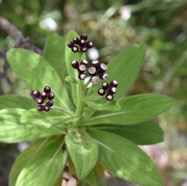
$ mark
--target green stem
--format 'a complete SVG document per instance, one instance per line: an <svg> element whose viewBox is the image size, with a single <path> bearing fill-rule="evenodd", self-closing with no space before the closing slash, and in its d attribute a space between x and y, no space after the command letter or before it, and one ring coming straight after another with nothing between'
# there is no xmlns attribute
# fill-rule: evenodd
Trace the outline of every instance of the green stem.
<svg viewBox="0 0 187 186"><path fill-rule="evenodd" d="M78 87L77 97L77 101L76 114L75 113L76 117L80 118L80 116L81 116L84 104L84 100L83 102L85 91L84 86L81 80L79 80ZM81 55L83 54L79 53L78 56L78 60L79 64L81 60ZM75 123L78 124L79 120Z"/></svg>

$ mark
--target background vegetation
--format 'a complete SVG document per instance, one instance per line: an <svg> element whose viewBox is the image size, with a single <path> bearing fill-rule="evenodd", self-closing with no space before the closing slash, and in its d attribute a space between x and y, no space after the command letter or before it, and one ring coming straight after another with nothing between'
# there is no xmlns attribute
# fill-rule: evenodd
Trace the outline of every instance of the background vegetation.
<svg viewBox="0 0 187 186"><path fill-rule="evenodd" d="M87 33L94 42L101 61L106 62L122 50L122 48L129 46L135 43L141 43L143 42L147 44L147 52L144 65L140 75L129 94L133 94L147 92L160 93L171 96L175 99L175 105L166 113L160 116L158 120L165 133L165 142L160 144L149 147L143 147L153 158L163 175L165 179L166 186L187 186L187 97L187 21L187 4L185 0L156 0L152 1L146 0L108 0L104 1L96 0L63 1L57 0L52 1L48 0L34 0L30 1L18 0L0 0L0 15L18 28L22 33L21 39L10 33L3 26L2 19L0 19L0 94L10 94L15 93L22 94L30 92L24 84L18 80L14 73L10 69L4 55L7 50L13 47L22 47L29 48L38 52L42 51L46 38L51 32L57 32L64 36L69 29L74 29L79 33ZM17 145L12 145L0 144L0 185L7 186L7 178L12 164L19 152ZM109 185L127 185L123 181L112 179Z"/></svg>

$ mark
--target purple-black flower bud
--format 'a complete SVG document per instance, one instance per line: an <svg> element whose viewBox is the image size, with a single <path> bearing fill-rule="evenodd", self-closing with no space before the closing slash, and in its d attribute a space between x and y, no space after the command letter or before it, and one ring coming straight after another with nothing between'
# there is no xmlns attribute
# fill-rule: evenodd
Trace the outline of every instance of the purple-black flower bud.
<svg viewBox="0 0 187 186"><path fill-rule="evenodd" d="M82 64L86 66L87 68L88 62L87 60L82 60L80 64L82 65Z"/></svg>
<svg viewBox="0 0 187 186"><path fill-rule="evenodd" d="M45 104L44 109L47 113L50 109L50 106L46 105Z"/></svg>
<svg viewBox="0 0 187 186"><path fill-rule="evenodd" d="M108 94L107 93L106 98L108 101L112 101L113 99L113 95L112 94Z"/></svg>
<svg viewBox="0 0 187 186"><path fill-rule="evenodd" d="M42 98L38 98L37 101L38 104L43 104L44 100Z"/></svg>
<svg viewBox="0 0 187 186"><path fill-rule="evenodd" d="M73 52L78 52L78 47L77 46L73 46L72 49Z"/></svg>
<svg viewBox="0 0 187 186"><path fill-rule="evenodd" d="M56 95L52 92L50 92L50 94L49 92L47 96L49 100L52 100L55 96Z"/></svg>
<svg viewBox="0 0 187 186"><path fill-rule="evenodd" d="M84 72L85 71L87 67L83 64L79 65L79 70L80 72Z"/></svg>
<svg viewBox="0 0 187 186"><path fill-rule="evenodd" d="M97 84L99 83L99 78L96 76L94 76L91 78L91 82L96 85Z"/></svg>
<svg viewBox="0 0 187 186"><path fill-rule="evenodd" d="M98 94L101 96L105 95L105 90L102 88L101 87L98 91Z"/></svg>
<svg viewBox="0 0 187 186"><path fill-rule="evenodd" d="M96 75L96 68L94 67L90 67L89 69L88 67L88 71L91 76L92 76Z"/></svg>
<svg viewBox="0 0 187 186"><path fill-rule="evenodd" d="M67 43L67 46L70 48L72 48L74 45L75 44L71 41Z"/></svg>
<svg viewBox="0 0 187 186"><path fill-rule="evenodd" d="M80 80L84 80L86 77L85 73L79 73L78 77L79 77Z"/></svg>
<svg viewBox="0 0 187 186"><path fill-rule="evenodd" d="M48 98L47 97L47 93L46 92L42 92L41 94L41 98L44 99Z"/></svg>
<svg viewBox="0 0 187 186"><path fill-rule="evenodd" d="M73 68L78 69L79 65L78 61L74 60L75 61L71 61L73 62L71 63Z"/></svg>
<svg viewBox="0 0 187 186"><path fill-rule="evenodd" d="M88 41L86 44L87 49L88 48L92 48L94 44L92 41Z"/></svg>
<svg viewBox="0 0 187 186"><path fill-rule="evenodd" d="M87 40L87 34L84 33L80 35L80 39Z"/></svg>
<svg viewBox="0 0 187 186"><path fill-rule="evenodd" d="M52 89L48 86L47 85L44 89L44 92L49 93L51 90Z"/></svg>
<svg viewBox="0 0 187 186"><path fill-rule="evenodd" d="M75 44L79 44L80 40L80 39L76 37L74 38L73 39L73 43Z"/></svg>
<svg viewBox="0 0 187 186"><path fill-rule="evenodd" d="M46 104L47 105L51 107L55 104L54 103L52 100L48 100Z"/></svg>
<svg viewBox="0 0 187 186"><path fill-rule="evenodd" d="M119 86L118 85L118 82L115 80L114 80L110 82L110 86L115 87Z"/></svg>
<svg viewBox="0 0 187 186"><path fill-rule="evenodd" d="M33 92L33 96L36 98L39 98L41 94L40 93L38 90L36 90Z"/></svg>
<svg viewBox="0 0 187 186"><path fill-rule="evenodd" d="M108 90L109 86L110 85L106 82L102 84L102 88L105 90Z"/></svg>
<svg viewBox="0 0 187 186"><path fill-rule="evenodd" d="M81 52L85 52L89 49L87 47L83 46L80 48Z"/></svg>
<svg viewBox="0 0 187 186"><path fill-rule="evenodd" d="M43 111L44 109L43 105L39 105L37 108L38 111Z"/></svg>

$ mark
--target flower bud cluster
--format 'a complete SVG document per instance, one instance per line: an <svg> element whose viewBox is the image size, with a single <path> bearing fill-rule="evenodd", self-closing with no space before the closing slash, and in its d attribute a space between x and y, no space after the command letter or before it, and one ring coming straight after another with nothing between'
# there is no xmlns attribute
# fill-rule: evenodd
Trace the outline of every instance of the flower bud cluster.
<svg viewBox="0 0 187 186"><path fill-rule="evenodd" d="M106 82L102 84L102 89L101 87L98 91L98 94L101 96L105 96L105 97L108 101L112 101L113 100L113 96L117 91L118 82L115 80L114 80L109 83Z"/></svg>
<svg viewBox="0 0 187 186"><path fill-rule="evenodd" d="M81 52L83 53L87 51L88 49L93 47L93 42L91 41L87 41L88 36L86 36L88 35L84 33L82 34L81 34L79 38L77 37L73 38L73 40L69 42L68 42L67 46L74 52Z"/></svg>
<svg viewBox="0 0 187 186"><path fill-rule="evenodd" d="M99 82L99 78L103 80L106 80L108 78L108 74L106 73L105 73L107 69L107 65L103 64L105 63L99 64L99 61L97 60L92 61L92 66L88 68L88 61L86 60L82 60L79 65L79 62L75 60L73 61L72 62L72 67L76 69L77 69L78 73L78 76L80 80L84 80L86 77L86 72L88 72L91 77L91 82L94 84L98 84Z"/></svg>
<svg viewBox="0 0 187 186"><path fill-rule="evenodd" d="M54 102L52 101L55 96L53 92L51 92L51 88L48 86L47 85L44 89L44 91L40 93L38 90L33 91L33 97L36 98L36 102L39 104L37 108L38 111L43 111L43 110L47 112L51 109L50 108L54 105Z"/></svg>
<svg viewBox="0 0 187 186"><path fill-rule="evenodd" d="M107 72L106 74L107 66L107 65L103 63L100 64L98 60L93 60L90 65L87 60L82 60L79 64L79 61L75 60L71 62L71 64L73 68L77 70L78 72L78 77L80 80L84 80L86 77L87 72L91 77L89 82L93 83L95 85L99 83L100 79L103 80L107 80L108 76ZM86 52L88 49L93 47L93 42L89 41L87 41L87 34L82 34L81 33L80 38L75 38L67 44L70 49L74 52ZM116 80L114 80L109 83L109 84L106 82L102 84L102 89L101 87L98 91L98 94L101 96L105 96L105 97L108 101L112 101L113 99L113 95L117 92L117 88L118 84Z"/></svg>

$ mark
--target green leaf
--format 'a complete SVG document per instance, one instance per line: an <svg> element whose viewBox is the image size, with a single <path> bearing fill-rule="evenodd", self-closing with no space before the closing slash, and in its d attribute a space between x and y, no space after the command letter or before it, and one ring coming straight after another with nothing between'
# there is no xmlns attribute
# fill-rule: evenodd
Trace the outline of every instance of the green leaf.
<svg viewBox="0 0 187 186"><path fill-rule="evenodd" d="M68 42L73 40L73 38L78 37L80 36L73 30L71 30L67 33L65 45L66 46L65 49L65 58L66 66L68 73L69 77L70 76L77 81L81 81L78 78L78 74L76 69L72 68L71 62L75 60L78 60L76 61L80 62L80 60L85 59L86 59L86 58L85 54L80 55L82 54L72 52L72 51L67 45ZM71 84L71 96L73 100L75 105L77 105L78 93L78 85L76 84Z"/></svg>
<svg viewBox="0 0 187 186"><path fill-rule="evenodd" d="M65 63L65 39L59 35L55 33L53 33L48 37L46 42L45 44L44 53L44 57L56 71L58 75L61 79L61 80L64 84L64 78L68 75Z"/></svg>
<svg viewBox="0 0 187 186"><path fill-rule="evenodd" d="M55 95L54 101L55 105L61 106L63 108L70 112L70 110L72 107L71 103L67 94L66 90L63 88L61 80L54 69L52 67L44 58L35 53L34 52L23 49L12 49L7 53L7 57L10 64L13 69L20 78L21 79L33 90L37 90L42 91L45 86L50 86Z"/></svg>
<svg viewBox="0 0 187 186"><path fill-rule="evenodd" d="M2 95L4 96L0 96L0 109L15 108L30 109L36 107L36 105L37 105L33 99L28 99L30 98L14 95Z"/></svg>
<svg viewBox="0 0 187 186"><path fill-rule="evenodd" d="M142 65L146 49L146 46L143 44L139 45L135 45L131 47L127 48L126 48L109 62L107 73L109 74L109 81L113 80L117 80L118 82L117 92L115 96L117 98L119 98L126 94L127 92L131 87L133 83L137 77L139 71Z"/></svg>
<svg viewBox="0 0 187 186"><path fill-rule="evenodd" d="M97 145L90 137L85 131L72 130L67 136L66 134L65 140L67 147L69 153L72 161L74 165L77 175L78 179L82 179L86 176L88 175L95 165L97 160L98 154L98 147Z"/></svg>
<svg viewBox="0 0 187 186"><path fill-rule="evenodd" d="M173 100L169 97L157 94L139 94L141 95L130 96L125 98L119 102L121 106L121 111L117 112L109 112L99 111L95 113L95 115L84 125L103 124L116 124L125 125L134 124L149 120L153 118L162 113L172 106L173 102Z"/></svg>
<svg viewBox="0 0 187 186"><path fill-rule="evenodd" d="M40 149L44 147L52 141L48 139L43 140L43 139L41 140L37 140L39 141L34 142L18 156L11 170L9 177L9 185L11 186L15 186L17 178L19 175L21 171L35 155Z"/></svg>
<svg viewBox="0 0 187 186"><path fill-rule="evenodd" d="M111 133L97 130L91 130L90 129L89 134L95 139L99 146L99 156L98 161L102 163L107 169L117 176L125 180L142 185L149 186L163 186L163 182L161 177L159 173L149 156L139 148L133 143L126 139Z"/></svg>
<svg viewBox="0 0 187 186"><path fill-rule="evenodd" d="M25 124L21 123L20 120L22 116L28 110L20 109L2 109L4 110L0 110L0 140L1 142L10 143L15 143L17 142L35 140L40 138L49 137L54 135L58 135L62 133L59 129L54 127L52 128L47 128L39 126L35 126L29 123Z"/></svg>
<svg viewBox="0 0 187 186"><path fill-rule="evenodd" d="M74 118L71 116L67 114L63 111L55 110L52 109L48 112L38 112L36 108L35 109L27 110L21 118L21 123L25 123L25 124L29 123L33 125L43 126L48 128L53 127L59 125L63 125L67 124L76 120L76 118Z"/></svg>
<svg viewBox="0 0 187 186"><path fill-rule="evenodd" d="M97 164L96 165L92 171L82 180L81 181L81 185L79 186L106 186L106 180L103 167L101 165Z"/></svg>
<svg viewBox="0 0 187 186"><path fill-rule="evenodd" d="M65 165L67 157L67 153L62 151L61 149L63 144L63 139L58 139L60 140L54 142L39 150L39 151L26 165L22 170L19 175L17 179L16 184L15 186L25 186L25 185L30 186L39 185L44 186L42 185L49 186L55 185L61 175Z"/></svg>
<svg viewBox="0 0 187 186"><path fill-rule="evenodd" d="M108 100L95 96L97 97L95 97L89 96L91 97L86 97L84 100L87 105L88 103L88 105L96 110L102 110L115 111L119 111L121 108L119 102L117 100L107 101ZM97 99L94 99L95 98Z"/></svg>
<svg viewBox="0 0 187 186"><path fill-rule="evenodd" d="M148 121L146 122L133 125L128 125L124 126L120 125L100 125L96 126L97 129L107 131L125 138L131 141L136 144L141 145L145 145L158 143L163 141L164 135L163 131L158 124L152 121Z"/></svg>
<svg viewBox="0 0 187 186"><path fill-rule="evenodd" d="M78 84L78 83L77 79L73 78L75 77L67 76L65 79L66 82L74 84Z"/></svg>

